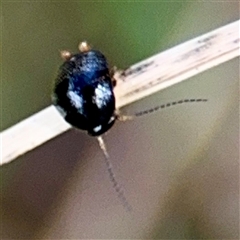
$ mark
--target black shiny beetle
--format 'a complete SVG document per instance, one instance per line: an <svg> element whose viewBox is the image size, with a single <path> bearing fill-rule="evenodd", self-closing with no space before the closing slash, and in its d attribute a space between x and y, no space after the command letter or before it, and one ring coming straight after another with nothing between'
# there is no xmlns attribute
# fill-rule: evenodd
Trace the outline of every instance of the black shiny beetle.
<svg viewBox="0 0 240 240"><path fill-rule="evenodd" d="M82 42L79 46L80 52L72 55L70 52L66 51L60 52L65 61L60 68L56 81L53 97L53 103L63 116L68 123L79 129L86 130L90 136L100 136L112 127L117 117L115 110L115 99L113 91L113 83L114 81L110 73L105 56L100 52L96 50L92 50L86 42Z"/></svg>
<svg viewBox="0 0 240 240"><path fill-rule="evenodd" d="M115 98L113 88L116 82L110 73L105 56L100 52L96 50L92 50L86 42L82 42L79 46L80 53L72 54L67 51L62 51L61 56L65 61L60 68L56 81L52 98L54 104L65 119L69 123L76 128L87 131L90 136L97 136L100 146L104 153L105 157L105 161L111 182L118 196L127 211L132 209L126 198L122 189L119 185L115 177L104 142L101 136L103 134L111 128L116 120L117 119L124 120L132 117L120 116L116 113L115 104ZM157 106L153 108L135 113L134 116L138 117L144 115L172 106L185 103L202 102L208 101L205 99L185 99L183 100L175 101Z"/></svg>
<svg viewBox="0 0 240 240"><path fill-rule="evenodd" d="M98 137L99 144L105 155L105 161L111 182L120 200L127 211L132 209L125 196L123 190L117 182L104 142L101 136L103 134L112 127L116 119L122 117L119 117L115 110L115 98L113 88L115 81L109 70L105 56L100 52L96 50L92 50L86 42L82 42L79 46L80 53L72 54L67 51L62 51L61 56L65 61L60 68L55 83L54 91L52 97L53 103L68 123L79 129L87 131L89 135Z"/></svg>

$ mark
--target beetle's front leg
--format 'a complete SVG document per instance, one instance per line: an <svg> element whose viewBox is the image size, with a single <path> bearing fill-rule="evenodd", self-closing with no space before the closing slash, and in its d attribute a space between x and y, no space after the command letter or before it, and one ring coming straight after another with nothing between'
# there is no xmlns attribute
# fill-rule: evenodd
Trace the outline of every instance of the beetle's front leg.
<svg viewBox="0 0 240 240"><path fill-rule="evenodd" d="M115 66L114 66L110 69L109 73L110 77L111 78L113 87L115 87L117 85L117 81L114 77L114 76L117 71L117 67Z"/></svg>
<svg viewBox="0 0 240 240"><path fill-rule="evenodd" d="M119 109L116 109L115 112L116 119L118 119L120 121L126 121L131 120L135 117L134 116L130 116L124 115L121 114Z"/></svg>

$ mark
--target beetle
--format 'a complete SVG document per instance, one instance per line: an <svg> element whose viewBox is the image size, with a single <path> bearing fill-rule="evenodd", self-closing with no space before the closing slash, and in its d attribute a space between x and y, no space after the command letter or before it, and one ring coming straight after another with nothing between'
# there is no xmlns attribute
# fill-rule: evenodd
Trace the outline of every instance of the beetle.
<svg viewBox="0 0 240 240"><path fill-rule="evenodd" d="M118 197L127 211L132 209L125 196L123 190L119 185L114 174L113 170L105 144L101 136L112 127L116 119L127 119L118 115L115 106L115 98L113 88L116 82L109 70L107 61L104 55L99 51L91 49L87 42L81 42L79 45L80 52L76 54L72 54L68 51L62 51L61 56L65 61L60 67L55 83L52 99L53 103L68 123L77 128L86 131L89 135L97 137L99 144L105 155L105 161L111 182L113 183L114 188L118 195Z"/></svg>
<svg viewBox="0 0 240 240"><path fill-rule="evenodd" d="M115 80L113 78L110 74L107 61L104 55L99 51L91 49L89 45L85 42L81 42L79 46L80 53L72 54L67 51L60 52L65 61L60 68L55 84L53 96L53 103L64 117L66 121L76 128L87 131L90 136L100 136L111 128L117 118L117 115L115 109L115 98L113 90Z"/></svg>
<svg viewBox="0 0 240 240"><path fill-rule="evenodd" d="M131 119L131 116L122 116L115 108L115 98L113 89L116 84L113 74L109 69L107 61L105 57L100 51L91 49L87 42L81 42L79 45L80 52L76 54L72 54L68 51L62 51L61 56L65 61L60 67L55 83L52 99L53 103L68 123L77 128L86 131L89 135L97 137L99 144L105 155L105 161L110 179L118 196L127 211L132 209L126 198L122 189L119 185L115 177L102 135L110 129L114 124L116 120L124 120ZM179 104L195 102L204 102L208 99L185 99L165 104L146 110L134 114L136 117L151 113L165 108Z"/></svg>

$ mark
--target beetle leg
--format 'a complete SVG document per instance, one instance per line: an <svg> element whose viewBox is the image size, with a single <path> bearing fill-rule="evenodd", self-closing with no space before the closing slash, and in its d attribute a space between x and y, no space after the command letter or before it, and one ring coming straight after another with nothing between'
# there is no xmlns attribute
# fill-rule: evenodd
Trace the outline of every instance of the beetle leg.
<svg viewBox="0 0 240 240"><path fill-rule="evenodd" d="M86 42L88 41L83 41L82 43L81 41L78 47L80 52L87 52L91 50L91 46Z"/></svg>
<svg viewBox="0 0 240 240"><path fill-rule="evenodd" d="M61 50L60 53L61 58L66 61L70 59L72 57L72 53L70 51L66 50Z"/></svg>
<svg viewBox="0 0 240 240"><path fill-rule="evenodd" d="M119 109L116 109L115 112L116 119L118 119L120 121L126 121L131 120L135 117L133 116L123 115L121 114Z"/></svg>
<svg viewBox="0 0 240 240"><path fill-rule="evenodd" d="M110 69L109 73L110 77L111 78L113 87L115 87L117 85L117 81L114 77L114 76L117 71L117 67L115 66L114 66Z"/></svg>
<svg viewBox="0 0 240 240"><path fill-rule="evenodd" d="M124 121L133 120L133 116L122 115L118 115L117 118L119 121Z"/></svg>

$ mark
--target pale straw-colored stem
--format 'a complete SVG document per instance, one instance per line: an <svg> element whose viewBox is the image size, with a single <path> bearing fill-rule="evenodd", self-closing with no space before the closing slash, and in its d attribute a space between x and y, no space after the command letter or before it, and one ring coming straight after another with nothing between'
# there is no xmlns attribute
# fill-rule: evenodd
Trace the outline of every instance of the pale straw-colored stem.
<svg viewBox="0 0 240 240"><path fill-rule="evenodd" d="M143 98L172 85L188 79L193 76L213 67L230 60L240 55L239 42L239 21L237 21L217 29L165 51L155 55L134 65L127 69L122 73L118 72L114 76L117 81L117 85L115 89L116 101L116 107L120 108L126 105ZM50 106L45 109L31 116L17 124L7 129L0 133L1 145L1 160L0 165L5 164L15 159L19 156L31 150L71 128L63 119L57 111L54 106Z"/></svg>

